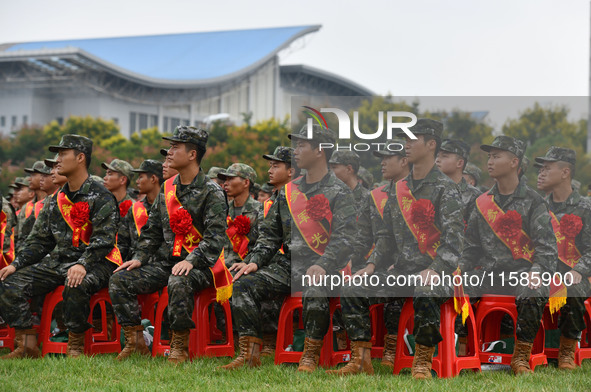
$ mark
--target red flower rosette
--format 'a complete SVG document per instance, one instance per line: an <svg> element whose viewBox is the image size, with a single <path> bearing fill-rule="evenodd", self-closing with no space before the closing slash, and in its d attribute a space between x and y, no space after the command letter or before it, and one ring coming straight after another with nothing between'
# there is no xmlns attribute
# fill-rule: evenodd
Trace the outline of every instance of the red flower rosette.
<svg viewBox="0 0 591 392"><path fill-rule="evenodd" d="M411 210L411 215L413 222L417 224L421 230L426 229L430 227L434 222L435 212L434 207L432 203L429 199L420 199L415 201L412 205Z"/></svg>
<svg viewBox="0 0 591 392"><path fill-rule="evenodd" d="M119 206L119 208L120 216L125 217L127 214L130 208L132 207L133 203L131 200L124 200Z"/></svg>
<svg viewBox="0 0 591 392"><path fill-rule="evenodd" d="M308 199L306 206L306 210L310 218L316 221L320 221L329 215L330 211L330 205L328 200L323 194L319 194Z"/></svg>
<svg viewBox="0 0 591 392"><path fill-rule="evenodd" d="M512 239L518 237L521 231L522 227L522 219L521 215L517 212L513 210L508 210L506 213L498 218L496 224L497 231L502 237Z"/></svg>
<svg viewBox="0 0 591 392"><path fill-rule="evenodd" d="M79 228L83 226L89 219L90 211L89 206L87 202L78 202L73 205L70 214L73 223L75 227Z"/></svg>
<svg viewBox="0 0 591 392"><path fill-rule="evenodd" d="M565 214L560 221L560 233L564 235L567 239L574 239L581 231L583 226L582 219L578 216L571 214Z"/></svg>
<svg viewBox="0 0 591 392"><path fill-rule="evenodd" d="M233 224L236 230L236 233L240 235L246 235L250 232L251 226L251 222L249 217L243 215L239 215L234 219Z"/></svg>
<svg viewBox="0 0 591 392"><path fill-rule="evenodd" d="M192 218L189 212L185 209L178 209L170 218L170 225L171 229L176 236L184 236L190 232L192 224Z"/></svg>

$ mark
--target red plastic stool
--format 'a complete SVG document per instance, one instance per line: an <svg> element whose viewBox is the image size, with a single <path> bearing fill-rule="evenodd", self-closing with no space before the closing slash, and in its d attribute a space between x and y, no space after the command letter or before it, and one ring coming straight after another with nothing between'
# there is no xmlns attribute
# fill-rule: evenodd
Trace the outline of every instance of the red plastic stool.
<svg viewBox="0 0 591 392"><path fill-rule="evenodd" d="M278 322L278 329L275 354L275 364L288 363L298 363L303 352L295 351L286 351L285 349L293 340L293 312L303 309L301 292L285 298L284 302L281 309ZM330 367L350 360L350 349L339 351L334 351L333 317L336 310L340 308L340 298L330 298L329 305L330 320L328 333L324 337L319 363L321 366Z"/></svg>
<svg viewBox="0 0 591 392"><path fill-rule="evenodd" d="M226 356L233 357L235 353L233 334L231 309L229 301L221 305L224 311L226 322L225 331L226 341L221 344L211 343L221 336L215 334L217 321L213 309L210 315L210 305L216 303L216 290L213 286L198 293L196 297L195 308L193 315L193 320L196 326L196 333L192 334L193 340L189 342L196 356L200 357L205 356L217 357Z"/></svg>
<svg viewBox="0 0 591 392"><path fill-rule="evenodd" d="M164 356L168 356L170 352L170 341L161 339L163 317L164 313L167 308L168 304L168 294L167 287L165 287L160 295L156 310L155 316L154 331L154 337L152 345L152 356L156 356L159 355Z"/></svg>
<svg viewBox="0 0 591 392"><path fill-rule="evenodd" d="M54 342L50 341L51 333L51 324L53 317L53 312L58 303L62 302L63 298L62 297L64 286L58 286L55 290L47 294L44 301L40 327L39 334L39 341L42 345L42 357L49 353L65 354L67 349L67 342Z"/></svg>
<svg viewBox="0 0 591 392"><path fill-rule="evenodd" d="M580 367L583 359L591 359L591 343L589 340L589 336L588 332L591 325L591 300L587 299L584 304L586 309L585 318L586 329L582 333L580 344L575 348L575 363ZM558 320L559 314L550 315L549 307L548 303L544 309L543 322L543 326L546 331L551 330L558 329ZM557 359L558 357L559 348L554 348L544 347L544 353L548 358Z"/></svg>
<svg viewBox="0 0 591 392"><path fill-rule="evenodd" d="M7 326L5 327L0 329L0 348L4 348L6 347L10 349L12 352L14 349L14 344L15 332L14 328L11 328Z"/></svg>
<svg viewBox="0 0 591 392"><path fill-rule="evenodd" d="M514 325L516 325L517 319L517 309L514 296L483 295L479 303L476 313L476 322L479 339L479 344L482 349L485 342L499 341L501 320L505 314L509 314L513 320ZM545 338L544 329L541 325L535 338L531 356L529 362L532 370L539 365L547 365L547 358L544 352L544 344ZM482 363L492 363L510 365L512 354L493 353L481 352L480 359ZM515 342L517 341L515 335Z"/></svg>
<svg viewBox="0 0 591 392"><path fill-rule="evenodd" d="M372 343L371 356L373 358L383 358L384 342L384 337L386 333L384 318L383 314L384 312L384 304L375 304L370 306L370 317L372 330L371 343Z"/></svg>
<svg viewBox="0 0 591 392"><path fill-rule="evenodd" d="M138 295L138 300L141 310L141 318L150 320L151 324L154 325L155 323L155 317L156 307L158 303L160 297L158 291L150 294L144 294Z"/></svg>
<svg viewBox="0 0 591 392"><path fill-rule="evenodd" d="M459 374L461 370L466 369L481 370L476 330L475 326L476 324L474 315L471 309L466 324L469 330L468 337L468 355L459 357L456 355L455 346L455 320L458 314L454 311L453 298L441 305L440 333L444 339L437 346L437 356L433 357L432 368L440 378L446 378L453 377ZM398 336L393 374L399 374L402 369L407 368L411 368L414 357L410 353L404 340L405 330L413 331L414 327L414 311L412 298L407 298L402 309L399 322Z"/></svg>
<svg viewBox="0 0 591 392"><path fill-rule="evenodd" d="M103 288L90 297L90 309L89 322L92 323L92 311L97 305L100 307L101 315L101 332L94 332L92 328L86 333L85 342L85 353L88 355L92 355L106 353L119 353L121 350L121 346L120 339L121 329L116 319L113 314L113 323L111 331L111 337L109 338L108 324L107 319L106 304L112 304L107 288Z"/></svg>

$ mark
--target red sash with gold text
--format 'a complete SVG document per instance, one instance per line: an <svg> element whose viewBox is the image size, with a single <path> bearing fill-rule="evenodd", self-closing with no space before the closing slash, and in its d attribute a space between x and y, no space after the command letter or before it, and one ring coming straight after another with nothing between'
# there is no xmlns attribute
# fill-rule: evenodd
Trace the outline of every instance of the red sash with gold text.
<svg viewBox="0 0 591 392"><path fill-rule="evenodd" d="M248 253L248 247L249 241L248 237L244 234L239 234L236 228L233 224L233 219L229 216L227 216L227 221L228 229L225 231L233 247L233 251L238 254L241 260L245 258Z"/></svg>
<svg viewBox="0 0 591 392"><path fill-rule="evenodd" d="M387 192L383 192L383 189L388 185L384 185L382 186L372 190L371 192L371 196L374 203L379 213L383 220L384 209L388 199L388 194Z"/></svg>
<svg viewBox="0 0 591 392"><path fill-rule="evenodd" d="M7 266L13 262L14 256L14 228L12 231L10 237L10 249L4 251L4 242L6 233L7 223L7 216L4 211L0 211L0 248L2 256L1 259L2 263L1 266L3 267Z"/></svg>
<svg viewBox="0 0 591 392"><path fill-rule="evenodd" d="M141 233L141 230L148 220L148 213L146 208L143 202L139 201L133 204L132 212L135 226L139 237Z"/></svg>

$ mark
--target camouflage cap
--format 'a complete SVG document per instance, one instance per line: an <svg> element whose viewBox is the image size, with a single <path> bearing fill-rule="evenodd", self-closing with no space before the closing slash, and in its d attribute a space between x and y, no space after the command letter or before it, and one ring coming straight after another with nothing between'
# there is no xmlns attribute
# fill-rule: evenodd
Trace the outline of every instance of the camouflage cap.
<svg viewBox="0 0 591 392"><path fill-rule="evenodd" d="M403 139L396 138L391 140L387 141L384 150L373 151L373 155L380 158L399 155L397 156L406 157L406 153L404 147L406 141ZM401 147L397 145L401 145L403 148L399 149Z"/></svg>
<svg viewBox="0 0 591 392"><path fill-rule="evenodd" d="M262 157L267 160L277 161L282 162L291 163L293 156L294 149L291 147L281 146L277 146L273 154L266 154Z"/></svg>
<svg viewBox="0 0 591 392"><path fill-rule="evenodd" d="M568 148L553 146L551 146L544 157L536 157L535 160L538 163L542 164L545 162L552 162L561 161L569 163L575 166L576 162L576 152L573 150Z"/></svg>
<svg viewBox="0 0 591 392"><path fill-rule="evenodd" d="M534 168L539 170L539 169L543 167L543 164L536 162L534 162L533 166Z"/></svg>
<svg viewBox="0 0 591 392"><path fill-rule="evenodd" d="M218 178L218 174L223 171L224 171L224 168L214 166L210 168L207 174L207 178L208 177L211 179Z"/></svg>
<svg viewBox="0 0 591 392"><path fill-rule="evenodd" d="M489 152L493 149L498 149L510 152L514 154L520 159L523 157L526 149L526 146L524 142L518 139L504 135L500 135L493 140L492 144L488 145L484 144L480 146L482 151Z"/></svg>
<svg viewBox="0 0 591 392"><path fill-rule="evenodd" d="M74 149L82 152L88 156L91 156L93 143L92 140L86 137L74 134L69 134L62 136L59 145L55 145L49 146L49 151L57 153L61 150Z"/></svg>
<svg viewBox="0 0 591 392"><path fill-rule="evenodd" d="M374 178L372 174L367 169L362 166L360 166L358 171L357 174L358 178L360 178L366 186L366 187L371 188L372 185L374 181Z"/></svg>
<svg viewBox="0 0 591 392"><path fill-rule="evenodd" d="M477 183L480 181L482 170L472 163L467 163L466 166L463 171L463 174L471 175L476 181Z"/></svg>
<svg viewBox="0 0 591 392"><path fill-rule="evenodd" d="M40 173L40 170L44 168L45 165L43 161L36 161L32 166L31 168L25 168L24 171L31 174L34 173Z"/></svg>
<svg viewBox="0 0 591 392"><path fill-rule="evenodd" d="M103 169L114 171L128 178L130 182L133 177L133 166L127 162L119 159L113 159L110 164L105 162L102 163L101 166Z"/></svg>
<svg viewBox="0 0 591 392"><path fill-rule="evenodd" d="M268 183L264 183L261 187L261 191L266 192L264 193L272 194L273 192L274 187L270 184Z"/></svg>
<svg viewBox="0 0 591 392"><path fill-rule="evenodd" d="M168 149L163 149L165 148L161 149L160 150L160 154L165 157L168 155Z"/></svg>
<svg viewBox="0 0 591 392"><path fill-rule="evenodd" d="M17 189L21 187L28 187L30 186L30 182L28 177L16 177L13 184L9 185L11 187Z"/></svg>
<svg viewBox="0 0 591 392"><path fill-rule="evenodd" d="M218 178L224 180L228 177L235 177L237 176L246 179L250 179L251 183L255 183L257 176L256 172L253 168L243 163L235 163L231 165L227 169L218 173Z"/></svg>
<svg viewBox="0 0 591 392"><path fill-rule="evenodd" d="M258 194L258 193L261 189L261 185L257 183L254 183L253 186L253 192L257 194Z"/></svg>
<svg viewBox="0 0 591 392"><path fill-rule="evenodd" d="M315 123L312 127L312 139L308 138L308 128L306 124L301 128L299 132L290 134L287 136L291 139L298 139L303 140L316 141L320 143L335 143L336 137L334 133L331 129L323 127Z"/></svg>
<svg viewBox="0 0 591 392"><path fill-rule="evenodd" d="M358 172L360 164L360 159L359 155L352 151L334 151L328 163L330 164L334 164L351 165L354 171L354 172Z"/></svg>
<svg viewBox="0 0 591 392"><path fill-rule="evenodd" d="M133 169L132 172L137 173L147 173L156 175L158 177L162 177L162 162L156 160L150 159L143 161L138 169Z"/></svg>
<svg viewBox="0 0 591 392"><path fill-rule="evenodd" d="M434 136L440 139L442 138L443 128L443 124L440 122L435 120L422 118L423 119L418 119L415 125L409 128L412 133L416 135L429 135ZM400 137L407 137L406 133L401 131L395 136Z"/></svg>
<svg viewBox="0 0 591 392"><path fill-rule="evenodd" d="M54 158L50 158L44 159L44 161L45 165L52 169L53 167L57 162L58 154L56 154Z"/></svg>
<svg viewBox="0 0 591 392"><path fill-rule="evenodd" d="M165 140L182 143L191 143L203 148L206 149L207 142L208 138L208 134L205 130L191 126L177 126L173 132L173 135L169 137L170 136L161 137Z"/></svg>
<svg viewBox="0 0 591 392"><path fill-rule="evenodd" d="M456 154L466 160L468 159L470 152L470 146L464 142L460 140L449 139L445 139L441 145L440 150L450 153Z"/></svg>
<svg viewBox="0 0 591 392"><path fill-rule="evenodd" d="M43 163L43 165L41 168L35 169L35 172L44 175L50 175L51 173L51 167Z"/></svg>

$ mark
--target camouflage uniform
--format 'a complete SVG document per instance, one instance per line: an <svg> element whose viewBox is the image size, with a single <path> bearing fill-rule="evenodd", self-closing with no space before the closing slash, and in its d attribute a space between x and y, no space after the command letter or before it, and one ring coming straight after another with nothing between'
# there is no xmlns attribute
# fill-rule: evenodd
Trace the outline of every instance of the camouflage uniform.
<svg viewBox="0 0 591 392"><path fill-rule="evenodd" d="M421 253L417 241L407 225L400 209L396 189L393 185L384 210L384 221L377 220L376 243L374 251L368 261L375 264L377 274L382 276L381 281L386 283L386 276L417 274L429 267L439 273L443 272L450 273L456 268L463 246L463 214L461 200L457 186L451 179L439 171L435 165L423 180L413 180L413 171L404 179L416 200L427 199L433 203L435 214L434 223L441 231L440 243L434 260L426 253ZM384 296L392 296L393 292L382 292L377 296L376 289L362 286L345 288L341 302L348 334L353 341L369 341L371 337L369 314L370 297L378 297L372 301L378 301ZM432 346L442 339L439 334L440 315L438 303L449 298L424 297L430 294L423 291L424 287L417 287L414 291L415 325L414 329L415 341L423 346ZM442 130L441 124L430 121L420 121L411 130L416 134L428 134L440 137ZM413 295L412 288L404 296ZM386 271L389 265L394 265L391 270ZM402 297L398 291L394 297Z"/></svg>
<svg viewBox="0 0 591 392"><path fill-rule="evenodd" d="M180 257L172 256L175 235L171 228L163 191L159 194L151 208L148 221L142 229L137 248L132 258L140 261L142 265L130 271L121 271L113 275L109 283L109 291L117 319L122 326L132 326L139 325L141 321L136 295L151 293L168 285L169 304L168 313L171 329L175 331L183 331L195 327L192 317L195 293L213 285L213 277L210 269L217 261L225 244L226 219L228 207L224 193L219 186L200 171L190 185L182 186L178 175L174 180L176 187L176 195L182 205L191 215L193 224L203 237L198 247L189 254L183 247ZM207 132L191 127L177 127L172 136L164 139L184 143L191 143L205 147L207 136ZM184 259L194 266L187 275L171 276L172 267ZM157 253L164 244L168 250L167 258L152 261L152 255Z"/></svg>
<svg viewBox="0 0 591 392"><path fill-rule="evenodd" d="M318 183L306 184L304 176L292 181L308 198L322 194L328 199L333 216L331 228L331 237L323 255L319 256L309 248L298 229L292 227L293 219L288 206L284 188L279 192L266 217L260 225L260 235L255 247L244 260L248 263L255 263L258 267L257 272L242 277L234 283L233 318L238 328L239 336L261 336L260 304L266 298L279 294L286 294L292 291L301 291L302 277L313 264L323 268L327 274L337 274L348 262L354 241L356 215L353 196L348 187L330 171ZM329 301L325 287L303 287L303 318L306 337L318 340L322 340L328 330L329 322ZM322 141L334 141L334 136L330 130L314 128L314 139ZM306 127L300 133L290 136L306 139ZM285 252L284 258L275 257L282 244ZM294 281L290 283L290 274Z"/></svg>
<svg viewBox="0 0 591 392"><path fill-rule="evenodd" d="M4 240L2 246L4 257L6 257L6 254L10 251L11 243L11 234L16 225L16 217L15 212L13 208L10 204L8 200L6 199L0 194L0 198L2 205L2 211L5 213L7 221L6 224ZM4 267L3 263L0 263L1 266Z"/></svg>
<svg viewBox="0 0 591 392"><path fill-rule="evenodd" d="M565 201L560 203L554 203L552 193L546 198L550 211L554 213L559 222L565 214L571 214L580 217L583 223L583 228L575 239L575 244L582 256L572 270L582 274L582 279L579 284L567 286L567 302L561 310L558 324L562 335L570 339L580 340L582 330L586 328L584 319L585 313L584 301L591 295L590 283L588 279L591 275L591 202L580 195L575 189ZM545 162L562 161L576 165L575 151L570 149L552 146L544 157L537 157L536 162L541 163ZM572 269L559 260L557 266L557 271L563 276Z"/></svg>
<svg viewBox="0 0 591 392"><path fill-rule="evenodd" d="M37 201L36 195L32 200L23 205L17 213L17 224L15 228L15 252L17 253L21 251L28 236L31 232L36 219L34 213L34 206ZM29 187L30 184L28 178L19 177L15 179L15 188L25 187Z"/></svg>
<svg viewBox="0 0 591 392"><path fill-rule="evenodd" d="M535 246L532 264L524 259L514 260L511 252L492 230L478 209L473 210L469 219L465 239L465 247L460 264L461 270L469 274L473 273L481 276L494 271L495 277L491 285L490 279L485 279L481 289L477 293L492 293L507 295L515 295L518 314L516 335L518 340L529 343L533 342L539 327L545 305L548 301L549 287L543 285L535 291L520 283L516 288L509 285L508 276L510 272L544 272L554 273L558 257L555 237L552 229L548 208L542 197L527 185L522 177L518 186L511 195L501 196L496 183L488 192L503 211L514 210L522 216L522 228ZM487 152L492 148L509 151L521 158L525 151L525 145L522 141L505 136L498 136L491 145L484 145L480 148ZM475 296L476 288L469 286L464 288L468 295ZM505 271L505 282L501 281L498 274Z"/></svg>
<svg viewBox="0 0 591 392"><path fill-rule="evenodd" d="M34 296L48 293L60 285L66 284L66 278L69 268L77 264L84 266L87 273L80 285L74 288L66 286L63 293L63 304L65 324L70 332L82 333L92 326L87 322L90 310L89 305L91 295L95 293L106 285L116 265L104 258L114 247L119 218L114 197L101 185L87 179L78 191L71 192L67 183L61 191L47 201L22 249L17 255L12 265L18 270L1 283L0 290L0 312L9 325L18 329L28 329L32 327L32 317L27 300ZM78 248L72 245L73 231L63 218L62 214L58 207L57 198L60 193L65 193L73 203L82 202L88 203L93 231L88 246L80 240ZM86 152L89 157L92 147L92 140L76 135L65 135L58 146L51 146L50 151L54 152L59 149L75 149ZM43 261L41 259L56 247L58 257Z"/></svg>

